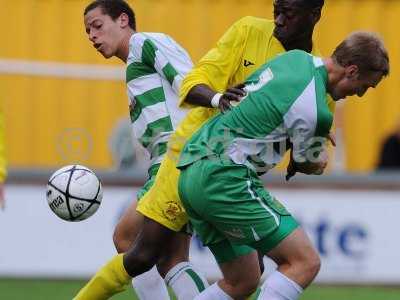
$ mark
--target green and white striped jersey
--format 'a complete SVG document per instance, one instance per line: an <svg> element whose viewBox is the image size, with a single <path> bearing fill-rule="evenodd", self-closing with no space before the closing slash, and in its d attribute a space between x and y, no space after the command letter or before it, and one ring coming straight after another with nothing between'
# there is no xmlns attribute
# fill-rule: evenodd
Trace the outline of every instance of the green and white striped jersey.
<svg viewBox="0 0 400 300"><path fill-rule="evenodd" d="M229 159L235 163L245 165L260 173L265 172L272 168L283 158L288 146L288 139L293 145L293 154L296 161L312 161L323 148L333 120L333 116L328 107L326 98L328 77L326 69L321 58L313 56L303 51L295 50L281 55L261 67L245 81L247 96L235 107L227 113L218 115L209 121L187 142L181 155L178 167L183 167L205 157L216 156Z"/></svg>
<svg viewBox="0 0 400 300"><path fill-rule="evenodd" d="M129 45L129 53L127 61L126 78L127 88L130 105L130 114L134 135L148 152L151 160L151 165L161 162L163 156L166 152L168 139L179 123L188 112L178 107L178 98L180 85L185 75L192 68L193 64L187 52L170 37L162 33L140 33L132 34Z"/></svg>

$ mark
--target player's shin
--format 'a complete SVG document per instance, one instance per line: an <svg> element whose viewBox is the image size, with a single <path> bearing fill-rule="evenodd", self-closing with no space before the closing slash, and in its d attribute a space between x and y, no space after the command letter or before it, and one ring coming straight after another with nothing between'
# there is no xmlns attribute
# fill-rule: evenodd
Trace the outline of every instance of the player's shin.
<svg viewBox="0 0 400 300"><path fill-rule="evenodd" d="M170 299L167 288L163 278L159 274L155 265L152 269L140 275L135 277L132 281L133 288L134 288L136 293L140 300Z"/></svg>
<svg viewBox="0 0 400 300"><path fill-rule="evenodd" d="M275 271L267 278L262 287L262 291L257 299L260 300L297 300L303 291L302 287L292 280L280 272L279 271Z"/></svg>
<svg viewBox="0 0 400 300"><path fill-rule="evenodd" d="M200 294L193 299L195 300L233 300L232 296L231 298L223 289L222 290L218 283L214 283L214 284L210 286L206 289Z"/></svg>
<svg viewBox="0 0 400 300"><path fill-rule="evenodd" d="M112 259L98 271L86 285L80 290L78 294L73 300L102 300L109 299L113 295L117 293L121 292L126 289L130 282L132 278L128 274L125 269L123 263L123 255L119 254Z"/></svg>
<svg viewBox="0 0 400 300"><path fill-rule="evenodd" d="M199 294L209 286L208 282L202 274L193 268L193 266L188 262L181 262L176 265L167 273L165 277L165 281L173 290L175 294L179 300L192 300Z"/></svg>

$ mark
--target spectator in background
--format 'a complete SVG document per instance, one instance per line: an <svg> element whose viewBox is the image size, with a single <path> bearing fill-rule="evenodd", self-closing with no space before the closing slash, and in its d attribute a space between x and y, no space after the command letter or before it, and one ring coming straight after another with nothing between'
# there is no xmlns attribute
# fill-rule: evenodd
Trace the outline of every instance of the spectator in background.
<svg viewBox="0 0 400 300"><path fill-rule="evenodd" d="M0 107L0 207L3 211L5 207L4 186L4 182L7 174L6 167L5 149L4 132L4 117L2 111Z"/></svg>
<svg viewBox="0 0 400 300"><path fill-rule="evenodd" d="M377 169L380 170L400 170L400 122L399 122L395 131L387 137L382 146L380 155L379 162Z"/></svg>

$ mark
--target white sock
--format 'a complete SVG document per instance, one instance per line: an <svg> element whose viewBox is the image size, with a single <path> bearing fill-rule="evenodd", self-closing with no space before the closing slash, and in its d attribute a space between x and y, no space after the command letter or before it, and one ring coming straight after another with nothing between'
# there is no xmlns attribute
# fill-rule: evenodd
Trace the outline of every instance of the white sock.
<svg viewBox="0 0 400 300"><path fill-rule="evenodd" d="M233 300L233 298L232 298L221 289L217 283L214 283L214 284L205 289L203 292L193 299L196 300Z"/></svg>
<svg viewBox="0 0 400 300"><path fill-rule="evenodd" d="M170 299L168 291L165 283L163 279L158 272L155 265L152 269L147 272L135 277L132 281L132 285L136 293L140 300L163 300Z"/></svg>
<svg viewBox="0 0 400 300"><path fill-rule="evenodd" d="M176 265L167 273L165 277L165 281L173 290L178 300L192 300L210 285L202 274L195 270L192 265L188 262L181 262Z"/></svg>
<svg viewBox="0 0 400 300"><path fill-rule="evenodd" d="M262 300L297 300L303 291L302 287L292 280L283 274L278 271L275 271L267 278L262 287L259 295L257 299Z"/></svg>

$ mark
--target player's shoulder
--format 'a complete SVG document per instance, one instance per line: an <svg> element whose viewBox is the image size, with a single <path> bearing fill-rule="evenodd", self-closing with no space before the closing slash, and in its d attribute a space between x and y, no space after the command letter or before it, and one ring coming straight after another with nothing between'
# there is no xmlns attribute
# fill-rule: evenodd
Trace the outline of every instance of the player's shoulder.
<svg viewBox="0 0 400 300"><path fill-rule="evenodd" d="M241 27L245 27L249 29L250 30L257 30L262 31L268 34L272 34L273 31L275 26L273 20L251 16L245 16L237 21L234 25Z"/></svg>
<svg viewBox="0 0 400 300"><path fill-rule="evenodd" d="M170 38L167 34L158 32L137 32L133 34L130 40L130 44L133 45L139 45L143 44L146 40L150 40L154 42L165 40L171 40L171 36Z"/></svg>
<svg viewBox="0 0 400 300"><path fill-rule="evenodd" d="M308 60L312 60L313 56L313 55L305 51L297 49L292 50L288 51L284 54L290 57L301 58L299 59Z"/></svg>
<svg viewBox="0 0 400 300"><path fill-rule="evenodd" d="M276 60L275 58L276 63L280 65L283 64L287 65L287 67L292 69L295 65L297 68L301 66L305 68L309 68L313 66L313 62L314 56L309 53L302 50L294 49L296 50L291 50L283 53L277 56Z"/></svg>
<svg viewBox="0 0 400 300"><path fill-rule="evenodd" d="M162 33L148 32L136 32L131 36L129 43L129 51L128 62L132 60L137 60L141 57L142 53L142 48L146 45L154 50L154 51L159 48L163 48L163 45L168 45L175 42L166 34Z"/></svg>

